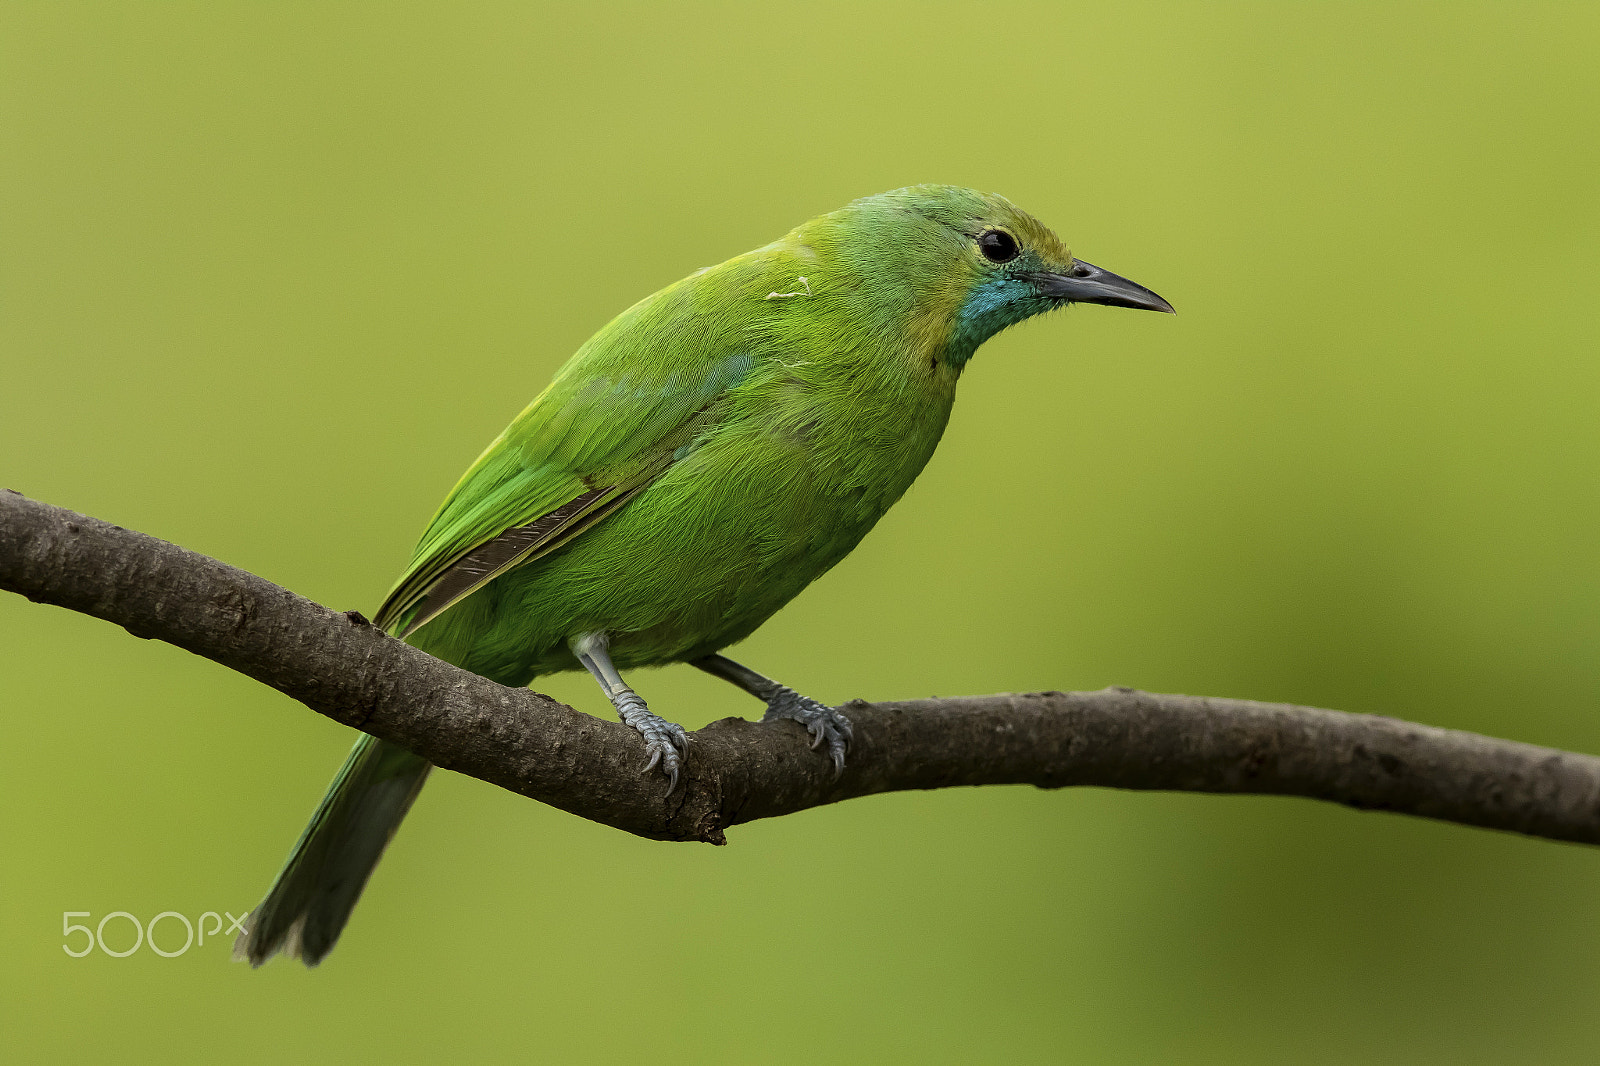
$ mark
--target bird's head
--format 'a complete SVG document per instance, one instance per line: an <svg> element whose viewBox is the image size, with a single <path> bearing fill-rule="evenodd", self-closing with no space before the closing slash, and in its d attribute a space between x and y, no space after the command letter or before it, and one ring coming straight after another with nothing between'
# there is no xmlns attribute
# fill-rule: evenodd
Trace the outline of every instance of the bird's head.
<svg viewBox="0 0 1600 1066"><path fill-rule="evenodd" d="M893 302L903 303L912 329L933 339L942 335L946 358L959 367L979 345L1003 329L1045 311L1075 303L1091 303L1175 313L1170 304L1148 288L1075 258L1054 233L1003 197L954 186L920 185L865 198L824 219L833 221L834 249L851 260L855 272Z"/></svg>

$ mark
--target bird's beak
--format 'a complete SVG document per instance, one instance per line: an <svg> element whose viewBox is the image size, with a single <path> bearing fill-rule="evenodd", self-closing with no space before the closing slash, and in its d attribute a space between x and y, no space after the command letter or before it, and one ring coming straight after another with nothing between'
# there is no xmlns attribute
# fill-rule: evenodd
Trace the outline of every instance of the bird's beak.
<svg viewBox="0 0 1600 1066"><path fill-rule="evenodd" d="M1032 272L1025 276L1035 284L1043 295L1066 302L1099 304L1149 310L1172 314L1176 311L1167 301L1152 291L1128 279L1079 260L1066 273Z"/></svg>

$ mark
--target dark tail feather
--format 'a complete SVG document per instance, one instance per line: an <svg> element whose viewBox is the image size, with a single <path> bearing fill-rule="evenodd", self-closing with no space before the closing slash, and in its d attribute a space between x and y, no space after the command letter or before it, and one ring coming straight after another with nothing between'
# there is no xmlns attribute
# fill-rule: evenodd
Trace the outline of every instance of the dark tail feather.
<svg viewBox="0 0 1600 1066"><path fill-rule="evenodd" d="M425 781L432 764L397 745L362 734L260 906L253 911L235 945L233 956L258 966L280 951L313 967L332 949L376 864Z"/></svg>

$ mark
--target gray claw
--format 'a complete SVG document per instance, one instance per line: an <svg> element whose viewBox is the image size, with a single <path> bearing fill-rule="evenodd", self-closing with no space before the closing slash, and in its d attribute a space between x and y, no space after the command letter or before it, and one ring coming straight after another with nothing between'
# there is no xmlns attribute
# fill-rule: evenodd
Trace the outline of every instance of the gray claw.
<svg viewBox="0 0 1600 1066"><path fill-rule="evenodd" d="M810 749L819 751L825 743L835 770L835 777L842 774L847 750L853 740L853 727L848 718L837 711L784 687L768 700L768 709L763 721L785 718L797 721L806 727L811 737Z"/></svg>
<svg viewBox="0 0 1600 1066"><path fill-rule="evenodd" d="M661 718L649 711L644 703L630 690L617 701L618 712L624 723L637 731L645 742L648 760L641 773L647 774L660 767L669 775L669 795L676 790L682 766L687 759L688 751L687 735L681 726Z"/></svg>
<svg viewBox="0 0 1600 1066"><path fill-rule="evenodd" d="M652 739L647 738L646 742L649 759L641 772L647 775L659 766L669 775L669 795L676 790L683 760L679 753L675 741Z"/></svg>

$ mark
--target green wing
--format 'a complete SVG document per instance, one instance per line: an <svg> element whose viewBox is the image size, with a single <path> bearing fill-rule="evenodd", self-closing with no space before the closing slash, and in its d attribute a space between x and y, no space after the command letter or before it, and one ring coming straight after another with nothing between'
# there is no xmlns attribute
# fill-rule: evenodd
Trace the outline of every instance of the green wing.
<svg viewBox="0 0 1600 1066"><path fill-rule="evenodd" d="M455 486L424 532L410 564L377 613L375 623L403 638L499 574L553 551L620 508L691 448L696 437L719 418L719 399L750 370L751 358L711 344L675 358L651 357L620 341L640 328L642 305L612 323L565 366L548 388L498 437Z"/></svg>

